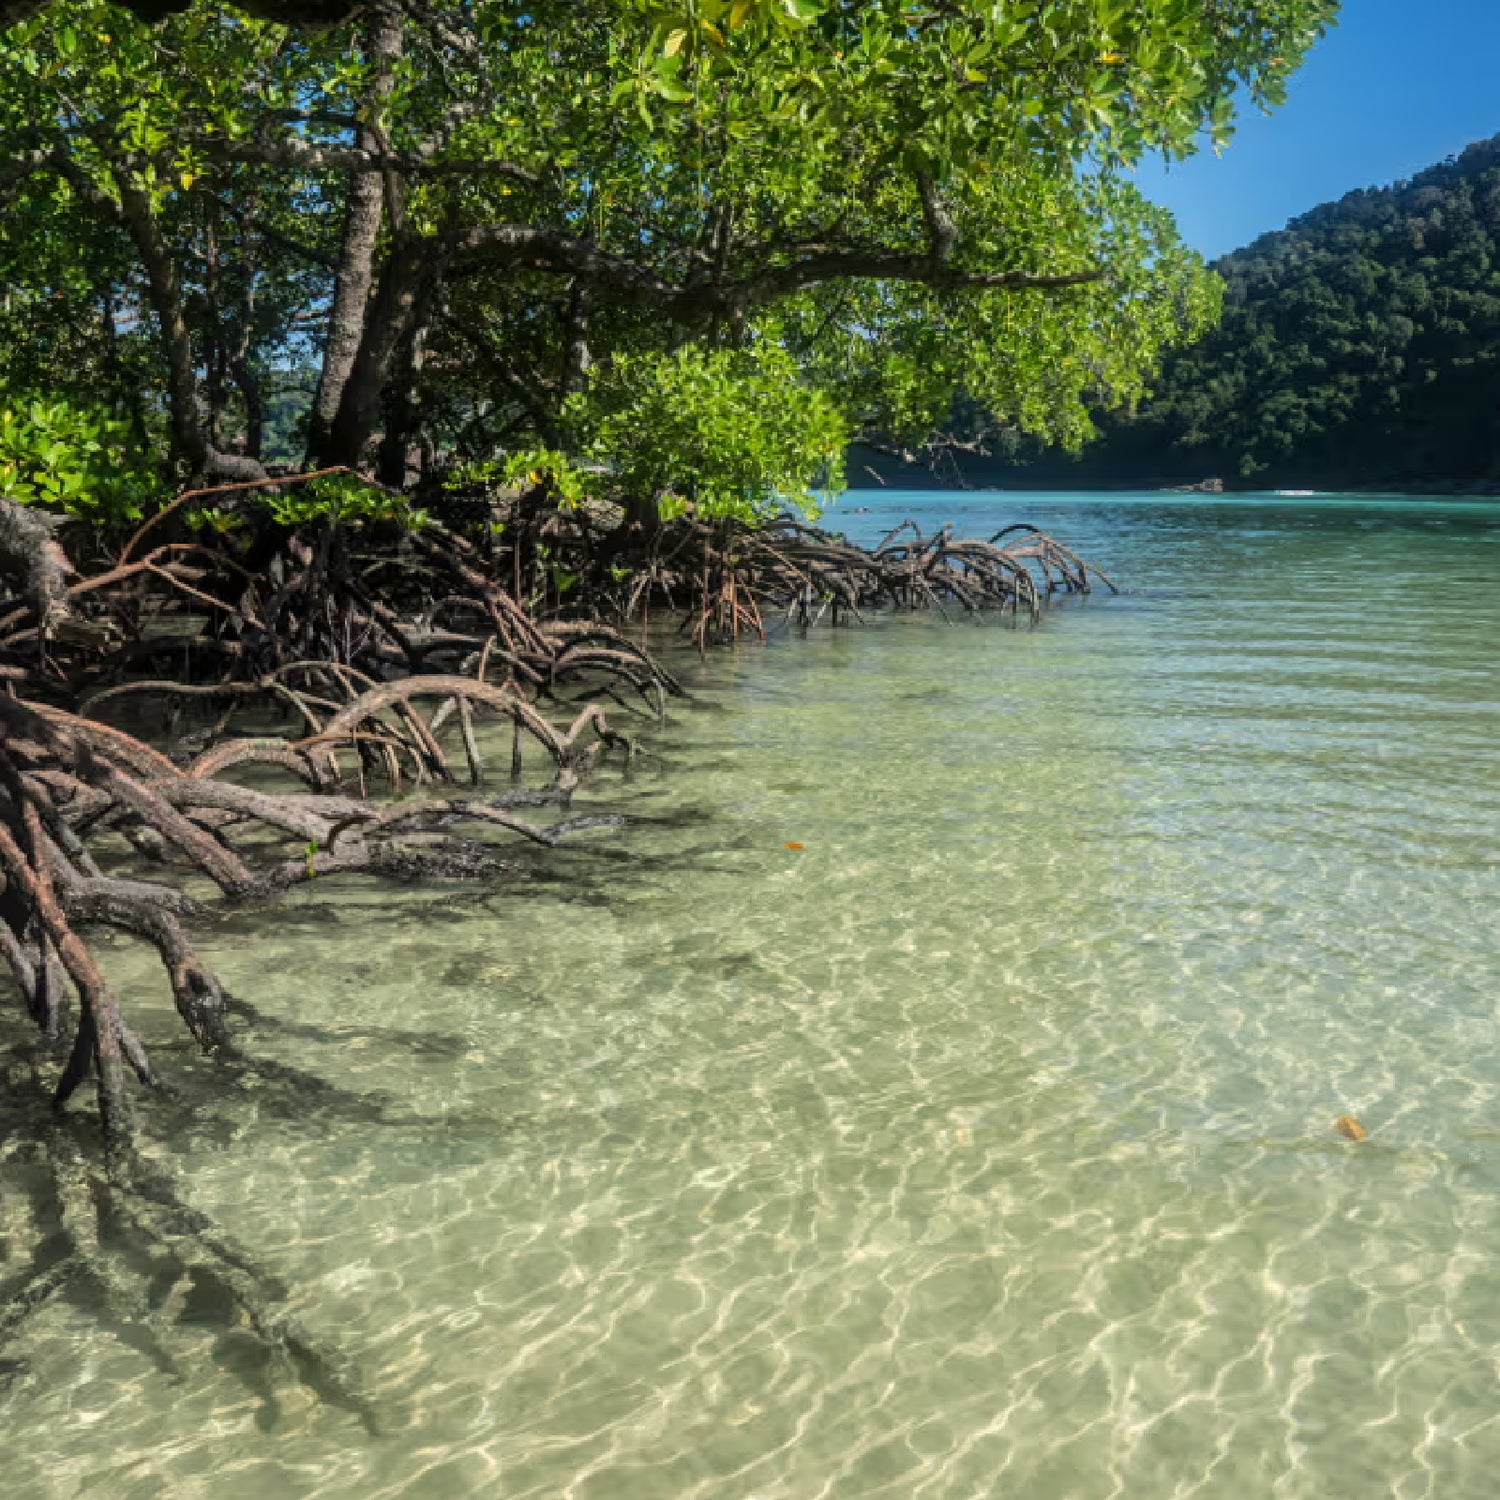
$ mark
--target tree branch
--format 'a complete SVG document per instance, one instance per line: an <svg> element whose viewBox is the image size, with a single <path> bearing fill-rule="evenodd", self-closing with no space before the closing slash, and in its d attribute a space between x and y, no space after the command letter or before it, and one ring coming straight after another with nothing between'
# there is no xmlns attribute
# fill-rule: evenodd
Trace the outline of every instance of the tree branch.
<svg viewBox="0 0 1500 1500"><path fill-rule="evenodd" d="M564 441L548 403L539 395L540 381L528 382L493 345L485 334L473 321L445 316L442 321L448 333L468 346L504 386L509 395L520 405L545 443L552 448L563 448Z"/></svg>
<svg viewBox="0 0 1500 1500"><path fill-rule="evenodd" d="M364 0L238 0L237 8L256 18L313 32L326 31L349 20L364 8ZM189 8L190 0L121 0L123 7L149 23L155 23L170 15L181 13ZM0 32L47 8L49 0L0 0Z"/></svg>
<svg viewBox="0 0 1500 1500"><path fill-rule="evenodd" d="M556 230L517 224L483 226L459 234L452 242L451 274L471 273L489 267L507 267L570 275L612 292L616 297L660 310L678 322L692 324L713 316L734 317L831 280L870 279L907 282L944 290L1062 290L1099 282L1108 274L1102 268L1060 273L964 270L929 254L862 248L827 248L733 281L674 283L649 268Z"/></svg>
<svg viewBox="0 0 1500 1500"><path fill-rule="evenodd" d="M950 264L959 238L959 229L936 184L927 172L917 172L916 180L931 244L931 257L934 265L946 267Z"/></svg>
<svg viewBox="0 0 1500 1500"><path fill-rule="evenodd" d="M412 150L382 150L377 147L316 143L288 136L245 141L229 141L211 135L192 138L193 147L209 159L226 164L259 164L309 170L329 170L362 173L393 172L404 175L502 176L531 185L539 180L536 174L515 163L482 159L439 159L437 154L447 142L441 133Z"/></svg>

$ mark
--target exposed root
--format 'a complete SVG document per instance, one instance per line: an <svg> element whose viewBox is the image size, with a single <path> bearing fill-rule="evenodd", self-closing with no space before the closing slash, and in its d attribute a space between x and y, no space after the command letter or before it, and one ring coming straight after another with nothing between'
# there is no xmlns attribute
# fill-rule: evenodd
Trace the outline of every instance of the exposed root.
<svg viewBox="0 0 1500 1500"><path fill-rule="evenodd" d="M544 485L504 501L496 513L502 523L494 561L496 575L513 578L514 593L538 609L565 609L568 601L549 581L561 567L581 594L626 623L666 611L698 645L764 633L767 619L779 612L800 625L860 618L879 610L998 611L1035 620L1049 599L1061 594L1089 594L1097 581L1114 591L1113 580L1060 543L1028 524L1009 527L988 540L957 537L949 526L928 536L912 521L903 522L871 550L787 515L754 527L735 520L701 520L691 514L661 526L649 536L630 531L619 513L606 506L563 507Z"/></svg>
<svg viewBox="0 0 1500 1500"><path fill-rule="evenodd" d="M788 517L761 528L685 517L644 538L602 508L567 510L542 486L465 529L431 525L408 535L336 526L172 539L194 496L181 496L100 570L79 580L46 519L0 500L0 954L21 1000L35 1094L49 1091L54 1112L36 1118L31 1141L0 1131L0 1165L22 1145L52 1176L30 1261L0 1284L0 1344L56 1297L82 1295L167 1369L174 1338L131 1261L160 1265L217 1295L308 1386L377 1425L346 1369L283 1310L281 1288L208 1222L179 1202L138 1132L139 1091L165 1087L89 939L101 931L125 932L155 949L181 1025L217 1068L263 1066L235 1051L230 1024L237 1009L189 936L203 903L189 880L234 904L267 900L307 882L353 872L404 880L478 877L495 870L497 837L548 847L621 818L565 816L572 793L605 755L634 749L587 693L659 715L679 684L615 625L669 610L697 644L763 633L774 611L804 626L885 609L1000 610L1034 620L1050 597L1113 582L1065 547L1029 526L972 541L903 524L871 550ZM479 722L510 722L509 782L540 756L546 783L489 792ZM99 717L145 702L167 705L172 755ZM90 1080L104 1152L94 1163L81 1113L63 1109ZM122 844L150 866L150 878L114 875ZM180 736L179 713L209 727ZM376 803L372 790L412 796Z"/></svg>
<svg viewBox="0 0 1500 1500"><path fill-rule="evenodd" d="M829 614L836 624L841 612L858 620L876 611L956 607L970 614L996 610L1037 619L1048 599L1058 594L1089 594L1094 578L1115 590L1109 577L1033 526L1014 526L988 540L959 538L949 526L927 536L913 520L902 523L872 549L861 548L834 534L785 516L762 529L753 530L731 523L692 523L673 564L681 575L682 558L694 558L708 587L701 589L693 633L698 640L732 638L747 631L763 632L762 609L779 608L795 623L812 626Z"/></svg>
<svg viewBox="0 0 1500 1500"><path fill-rule="evenodd" d="M328 666L325 678L342 696L305 740L227 741L184 769L122 730L51 707L0 696L0 947L28 1019L43 1039L36 1067L60 1111L91 1077L104 1147L102 1176L90 1163L63 1119L40 1132L55 1183L57 1209L27 1268L0 1284L0 1343L57 1295L81 1295L105 1308L110 1323L168 1367L171 1340L140 1284L107 1241L122 1234L220 1298L299 1380L375 1429L374 1412L337 1356L320 1348L282 1307L282 1292L204 1219L180 1203L160 1170L140 1154L133 1084L156 1090L161 1080L87 940L95 928L129 932L156 948L182 1024L204 1052L232 1060L228 997L183 926L200 905L173 883L106 876L95 849L126 832L171 872L206 877L231 902L264 899L306 881L351 871L411 878L481 876L496 867L490 844L451 831L472 826L551 847L580 832L621 821L597 816L535 822L514 808L564 808L581 777L609 750L632 748L593 705L563 728L551 722L514 686L434 673L366 687ZM442 736L418 706L433 702L463 734L470 777L477 787L483 776L475 714L505 717L553 768L550 784L470 798L448 793L380 805L344 791L352 770L360 784L387 757L394 788L404 767L413 782L448 786L455 780ZM291 770L299 789L273 792L218 778L248 764Z"/></svg>
<svg viewBox="0 0 1500 1500"><path fill-rule="evenodd" d="M260 899L323 876L348 872L471 875L487 866L482 847L446 832L461 823L501 830L549 847L599 820L538 824L512 811L505 796L466 799L448 795L384 807L333 791L270 792L218 779L218 772L249 763L291 765L316 787L339 787L349 774L342 758L363 759L359 775L383 762L398 787L403 766L417 785L452 784L455 778L439 734L415 706L422 701L461 705L471 779L483 776L471 718L477 709L505 717L551 761L551 785L524 800L562 806L603 752L632 749L595 705L585 708L566 729L553 724L514 688L448 675L422 675L367 688L325 719L316 735L269 753L266 741L229 742L184 770L116 728L0 697L0 913L6 936L0 945L31 1021L68 1053L53 1096L59 1107L93 1076L111 1176L126 1184L133 1180L133 1108L126 1070L148 1085L155 1073L81 932L95 926L130 932L156 947L183 1024L206 1051L227 1042L223 988L197 954L180 920L196 905L173 885L105 877L89 845L128 827L176 869L205 876L231 901ZM65 989L77 996L77 1020L69 1035Z"/></svg>
<svg viewBox="0 0 1500 1500"><path fill-rule="evenodd" d="M325 518L298 530L262 524L229 535L170 541L166 517L182 521L184 495L139 531L112 565L79 580L55 539L51 519L8 502L0 503L0 672L27 698L89 709L121 696L153 694L177 704L210 701L223 710L223 721L209 736L217 739L230 718L271 707L301 716L307 733L318 734L329 711L345 705L356 692L396 675L468 675L518 686L535 699L556 699L565 686L585 684L629 696L658 716L679 684L635 643L599 621L538 621L500 582L485 528L475 540L433 522L411 533L377 523L353 527Z"/></svg>

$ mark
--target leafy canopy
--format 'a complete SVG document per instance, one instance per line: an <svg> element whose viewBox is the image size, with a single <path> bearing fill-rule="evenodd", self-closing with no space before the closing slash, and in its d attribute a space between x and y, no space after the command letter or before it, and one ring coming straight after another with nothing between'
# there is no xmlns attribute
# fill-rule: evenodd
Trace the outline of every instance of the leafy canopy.
<svg viewBox="0 0 1500 1500"><path fill-rule="evenodd" d="M1213 321L1219 288L1127 172L1148 152L1176 155L1228 139L1237 96L1269 107L1335 10L1334 0L436 0L403 14L380 10L324 34L300 34L206 3L153 28L97 0L62 0L0 36L1 275L24 290L20 311L0 319L0 358L43 334L63 389L109 400L195 465L212 451L262 452L256 383L341 390L335 459L368 463L376 445L438 465L574 441L623 444L633 402L665 451L614 469L719 496L721 471L746 495L785 486L789 454L801 448L820 466L836 405L859 431L921 438L966 399L1048 439L1076 444L1089 434L1092 406L1135 399L1162 351ZM376 182L377 231L363 250L371 296L353 298L354 327L336 330L337 288L354 283L353 205ZM777 361L804 432L794 439L746 405L777 385L754 375ZM698 427L674 427L666 393L689 389ZM570 404L582 390L597 409L592 428ZM703 390L717 379L728 391L716 409Z"/></svg>

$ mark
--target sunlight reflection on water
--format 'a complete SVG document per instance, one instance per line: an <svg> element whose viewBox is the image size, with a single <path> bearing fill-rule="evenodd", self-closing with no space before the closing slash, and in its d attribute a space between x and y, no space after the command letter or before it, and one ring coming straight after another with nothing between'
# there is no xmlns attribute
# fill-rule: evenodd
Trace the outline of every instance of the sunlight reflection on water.
<svg viewBox="0 0 1500 1500"><path fill-rule="evenodd" d="M175 1375L65 1303L31 1323L0 1374L0 1448L12 1497L349 1497L1023 1497L1490 1496L1500 1451L1500 1060L1496 1047L1500 509L1478 505L934 494L861 493L848 528L867 540L913 511L983 535L1024 516L1100 561L1133 592L1060 608L1037 630L901 619L739 649L692 668L697 698L651 737L661 763L595 784L587 798L652 820L521 867L499 892L310 889L285 913L226 923L204 945L234 990L298 1029L255 1031L255 1047L334 1086L312 1097L254 1082L209 1104L177 1148L192 1198L290 1281L301 1317L350 1357L382 1419L375 1438L190 1302L172 1337ZM22 1199L0 1194L0 1258L25 1237ZM1358 1147L1333 1130L1344 1111L1370 1128ZM121 977L155 978L122 948Z"/></svg>

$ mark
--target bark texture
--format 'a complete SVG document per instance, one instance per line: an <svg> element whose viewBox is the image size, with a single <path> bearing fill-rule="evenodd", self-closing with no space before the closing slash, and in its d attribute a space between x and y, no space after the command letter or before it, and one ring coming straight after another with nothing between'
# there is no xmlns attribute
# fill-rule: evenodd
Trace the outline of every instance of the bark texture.
<svg viewBox="0 0 1500 1500"><path fill-rule="evenodd" d="M351 169L345 224L320 378L310 422L308 453L310 465L350 461L332 452L331 433L363 338L373 282L377 248L385 215L386 177L373 160L381 148L380 122L394 85L394 71L403 49L403 30L400 10L384 5L370 17L367 53L373 71L364 107L368 122L358 132L356 147L370 160Z"/></svg>
<svg viewBox="0 0 1500 1500"><path fill-rule="evenodd" d="M42 638L52 638L62 623L74 616L68 593L74 568L55 536L59 519L0 496L0 575L9 579L35 610Z"/></svg>

